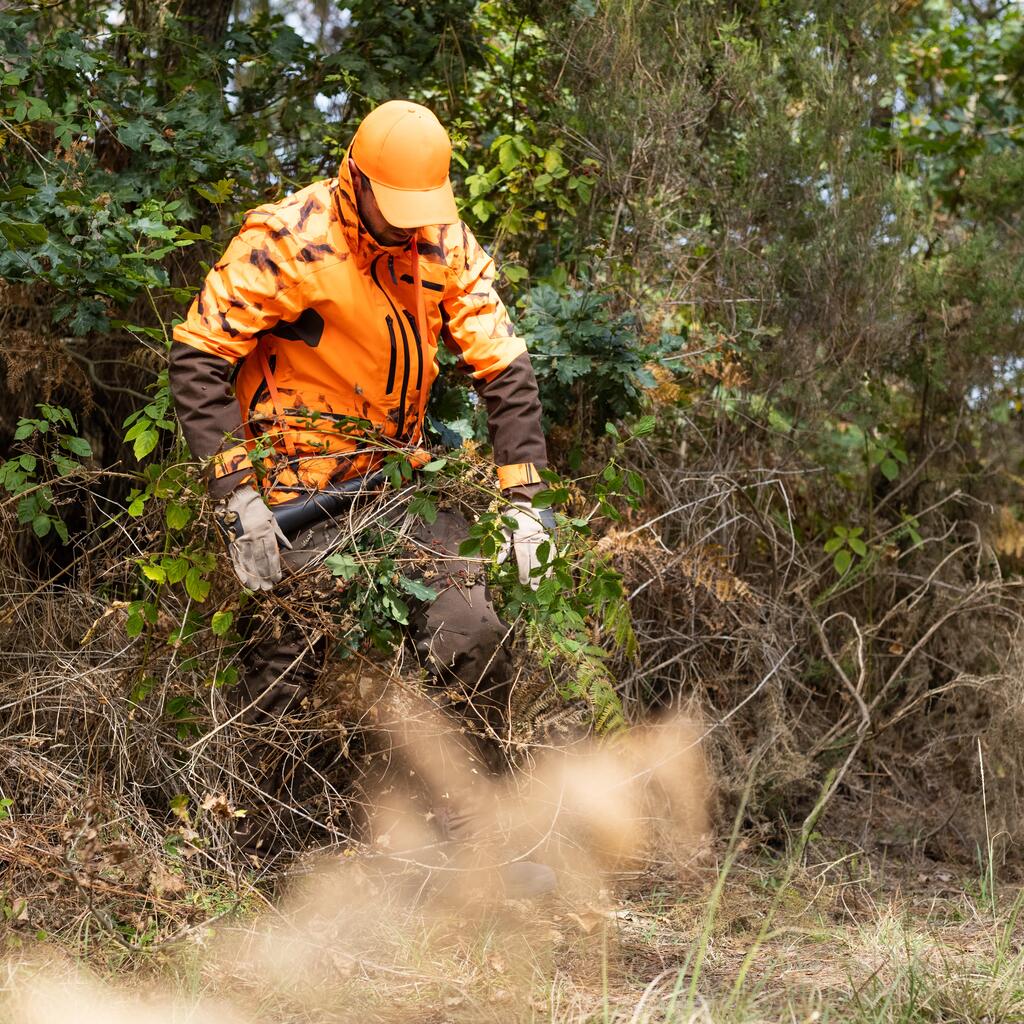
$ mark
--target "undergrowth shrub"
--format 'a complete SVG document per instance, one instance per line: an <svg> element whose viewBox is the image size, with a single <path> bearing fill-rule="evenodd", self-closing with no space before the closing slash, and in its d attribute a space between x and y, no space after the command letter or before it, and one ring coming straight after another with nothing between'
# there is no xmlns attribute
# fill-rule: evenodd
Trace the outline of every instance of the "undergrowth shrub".
<svg viewBox="0 0 1024 1024"><path fill-rule="evenodd" d="M176 869L223 882L237 867L226 830L248 797L235 769L240 732L224 723L243 622L260 600L240 595L210 525L199 468L185 461L166 393L168 329L246 208L333 173L356 119L374 101L397 91L436 106L454 131L456 191L468 197L464 216L497 258L533 353L555 462L543 497L562 517L552 576L534 593L520 587L510 567L490 569L505 614L519 625L518 757L554 723L616 731L669 707L699 713L726 802L746 801L747 823L776 839L831 785L844 810L834 827L864 845L899 825L937 856L972 856L987 823L1007 846L1020 835L1022 538L1020 109L1022 14L1012 7L926 4L767 5L738 17L713 5L444 3L418 21L419 4L355 2L324 44L300 37L279 12L239 16L214 40L146 3L114 8L76 1L0 15L0 258L7 455L0 471L4 718L0 750L11 770L1 799L10 872L19 885L57 864L66 888L70 822L96 792L108 803L104 836L118 829L149 856L166 849ZM377 529L334 558L312 592L289 594L299 615L343 638L323 687L288 741L321 775L299 808L316 840L350 841L351 792L372 752L373 701L398 679L399 631L418 592L391 537ZM491 558L503 524L472 445L447 455L411 510L424 518L455 498L479 515L466 553ZM465 437L483 439L482 410L447 366L430 411ZM876 816L854 836L858 806ZM281 607L265 605L270 630Z"/></svg>

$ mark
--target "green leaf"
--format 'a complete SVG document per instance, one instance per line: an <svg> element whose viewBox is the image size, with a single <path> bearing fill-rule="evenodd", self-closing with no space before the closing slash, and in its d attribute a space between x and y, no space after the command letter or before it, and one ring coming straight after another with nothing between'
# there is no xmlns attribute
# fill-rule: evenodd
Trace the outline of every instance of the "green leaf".
<svg viewBox="0 0 1024 1024"><path fill-rule="evenodd" d="M400 586L406 593L420 601L432 601L438 596L437 592L428 586L417 580L405 577L401 577L399 581Z"/></svg>
<svg viewBox="0 0 1024 1024"><path fill-rule="evenodd" d="M647 436L653 433L656 425L656 417L652 415L648 415L640 418L634 426L632 433L634 437L640 437Z"/></svg>
<svg viewBox="0 0 1024 1024"><path fill-rule="evenodd" d="M209 593L211 584L209 580L203 578L201 571L198 567L192 567L187 572L185 578L185 587L186 591L191 598L197 602L204 602Z"/></svg>
<svg viewBox="0 0 1024 1024"><path fill-rule="evenodd" d="M222 179L209 185L194 185L193 188L198 194L212 203L218 205L227 201L230 197L234 183L234 179Z"/></svg>
<svg viewBox="0 0 1024 1024"><path fill-rule="evenodd" d="M216 673L212 681L213 685L218 688L235 685L238 680L238 669L233 666L229 666Z"/></svg>
<svg viewBox="0 0 1024 1024"><path fill-rule="evenodd" d="M844 543L844 537L834 536L827 541L824 545L824 550L826 554L831 554L843 547Z"/></svg>
<svg viewBox="0 0 1024 1024"><path fill-rule="evenodd" d="M863 540L851 536L848 541L849 546L858 556L865 557L867 553L867 547Z"/></svg>
<svg viewBox="0 0 1024 1024"><path fill-rule="evenodd" d="M568 489L563 487L545 489L537 493L531 501L532 507L539 509L545 509L564 502L568 500L569 494Z"/></svg>
<svg viewBox="0 0 1024 1024"><path fill-rule="evenodd" d="M191 519L191 512L187 505L182 504L172 503L167 505L165 515L166 521L169 528L175 530L181 529L187 525Z"/></svg>
<svg viewBox="0 0 1024 1024"><path fill-rule="evenodd" d="M191 824L191 817L188 809L189 797L184 794L178 794L173 797L170 802L170 810L179 819L187 824Z"/></svg>
<svg viewBox="0 0 1024 1024"><path fill-rule="evenodd" d="M49 533L52 526L52 522L50 516L43 514L38 514L32 520L32 527L35 534L40 538L44 537Z"/></svg>
<svg viewBox="0 0 1024 1024"><path fill-rule="evenodd" d="M45 226L33 222L17 221L6 218L0 216L0 232L5 238L11 249L16 250L24 249L45 243L48 238L48 232Z"/></svg>
<svg viewBox="0 0 1024 1024"><path fill-rule="evenodd" d="M148 579L159 584L166 582L167 576L166 570L162 566L150 563L141 563L140 568L144 576Z"/></svg>
<svg viewBox="0 0 1024 1024"><path fill-rule="evenodd" d="M347 581L352 579L360 572L360 564L353 556L346 554L334 554L325 559L324 565L335 575Z"/></svg>
<svg viewBox="0 0 1024 1024"><path fill-rule="evenodd" d="M459 555L463 557L475 557L480 554L481 544L481 540L477 537L469 537L460 543L458 551Z"/></svg>
<svg viewBox="0 0 1024 1024"><path fill-rule="evenodd" d="M421 491L416 493L409 503L408 508L409 513L420 518L428 524L432 524L436 521L438 514L437 506L434 500L424 492Z"/></svg>
<svg viewBox="0 0 1024 1024"><path fill-rule="evenodd" d="M382 603L393 619L398 623L402 625L408 625L408 605L398 597L387 594L383 597Z"/></svg>
<svg viewBox="0 0 1024 1024"><path fill-rule="evenodd" d="M215 636L224 636L230 628L234 617L233 612L229 611L219 611L213 614L211 621L211 629Z"/></svg>
<svg viewBox="0 0 1024 1024"><path fill-rule="evenodd" d="M61 444L67 449L77 456L84 458L91 457L93 453L90 444L84 439L80 437L65 435L61 437Z"/></svg>
<svg viewBox="0 0 1024 1024"><path fill-rule="evenodd" d="M0 202L17 202L30 197L36 194L38 190L24 185L16 185L6 191L0 191Z"/></svg>
<svg viewBox="0 0 1024 1024"><path fill-rule="evenodd" d="M176 584L182 581L185 577L190 566L187 558L179 556L180 557L165 557L161 563L167 574L167 581L172 584Z"/></svg>
<svg viewBox="0 0 1024 1024"><path fill-rule="evenodd" d="M789 433L793 428L792 420L787 417L774 407L769 409L768 418L770 427L780 433Z"/></svg>
<svg viewBox="0 0 1024 1024"><path fill-rule="evenodd" d="M53 452L53 461L59 475L66 476L73 474L82 468L80 463L72 459L63 456L57 452Z"/></svg>
<svg viewBox="0 0 1024 1024"><path fill-rule="evenodd" d="M899 464L893 459L887 456L879 465L880 470L888 481L894 481L899 474Z"/></svg>
<svg viewBox="0 0 1024 1024"><path fill-rule="evenodd" d="M117 131L117 136L120 142L131 150L138 151L141 147L143 139L154 135L153 130L144 119L139 118L134 121L121 125Z"/></svg>
<svg viewBox="0 0 1024 1024"><path fill-rule="evenodd" d="M846 548L842 548L835 556L833 563L835 570L839 576L843 576L848 570L852 562L853 556L852 552Z"/></svg>
<svg viewBox="0 0 1024 1024"><path fill-rule="evenodd" d="M151 675L144 675L132 690L129 699L135 703L142 703L149 695L157 685L157 679Z"/></svg>
<svg viewBox="0 0 1024 1024"><path fill-rule="evenodd" d="M519 154L512 139L510 139L500 145L498 154L500 167L504 173L508 173L515 168L520 161Z"/></svg>
<svg viewBox="0 0 1024 1024"><path fill-rule="evenodd" d="M135 459L140 460L152 452L157 445L159 437L158 432L154 429L146 429L135 438L133 448Z"/></svg>
<svg viewBox="0 0 1024 1024"><path fill-rule="evenodd" d="M37 462L36 458L32 455L28 454L22 454L18 461L21 467L29 473L34 472Z"/></svg>

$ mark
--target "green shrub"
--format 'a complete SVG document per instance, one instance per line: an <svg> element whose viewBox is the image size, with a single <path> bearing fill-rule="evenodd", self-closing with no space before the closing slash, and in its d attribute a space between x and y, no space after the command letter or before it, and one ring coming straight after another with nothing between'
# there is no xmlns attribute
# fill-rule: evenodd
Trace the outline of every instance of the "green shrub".
<svg viewBox="0 0 1024 1024"><path fill-rule="evenodd" d="M606 422L637 415L641 411L645 390L656 384L647 364L657 360L669 345L667 335L652 346L642 338L634 313L615 314L609 309L609 297L583 287L561 292L549 285L538 285L526 294L519 329L528 342L548 426L572 424L584 434L601 435Z"/></svg>

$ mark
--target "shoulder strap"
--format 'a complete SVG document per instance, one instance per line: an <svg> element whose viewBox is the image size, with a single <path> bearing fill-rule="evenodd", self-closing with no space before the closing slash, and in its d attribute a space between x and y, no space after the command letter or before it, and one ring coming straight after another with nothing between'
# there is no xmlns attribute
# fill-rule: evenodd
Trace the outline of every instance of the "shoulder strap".
<svg viewBox="0 0 1024 1024"><path fill-rule="evenodd" d="M257 355L264 378L266 382L287 453L290 458L295 458L296 452L294 441L286 426L283 406L273 373L270 367L263 339L259 338L257 342Z"/></svg>

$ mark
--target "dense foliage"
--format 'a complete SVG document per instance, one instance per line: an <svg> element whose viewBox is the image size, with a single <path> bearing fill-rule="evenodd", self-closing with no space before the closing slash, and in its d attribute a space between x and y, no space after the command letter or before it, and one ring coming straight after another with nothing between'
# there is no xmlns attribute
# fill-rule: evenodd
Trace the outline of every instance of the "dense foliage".
<svg viewBox="0 0 1024 1024"><path fill-rule="evenodd" d="M570 696L591 695L603 720L692 701L723 723L718 758L728 786L740 789L756 751L760 805L797 807L829 769L843 776L866 742L910 721L931 743L930 722L970 721L935 743L952 786L973 792L971 736L990 735L1008 794L1021 784L1020 755L995 738L1014 726L998 710L1013 705L1024 462L1018 427L1022 401L1024 16L1017 5L981 2L704 4L458 0L361 0L343 5L193 4L73 3L0 13L0 247L7 396L0 426L14 447L0 469L18 564L30 591L52 578L125 606L124 628L146 651L127 689L141 700L153 688L152 651L195 643L195 677L230 686L232 678L202 644L231 638L236 606L217 583L217 547L204 518L202 487L177 435L164 368L170 328L247 209L334 172L358 118L378 100L402 94L432 105L452 129L463 215L500 262L503 288L535 356L556 470L546 500L561 506L568 543L553 584L531 599L504 577L510 607L572 663L559 682ZM371 640L403 621L403 585L378 561L349 606ZM449 370L435 396L435 416L483 443L482 413ZM109 542L132 569L101 572L83 554ZM179 686L161 705L177 728L198 710ZM492 514L474 538L486 555L498 525ZM622 594L633 597L635 639L623 623ZM934 780L916 761L906 769L925 792ZM334 567L345 582L357 572L344 560Z"/></svg>

